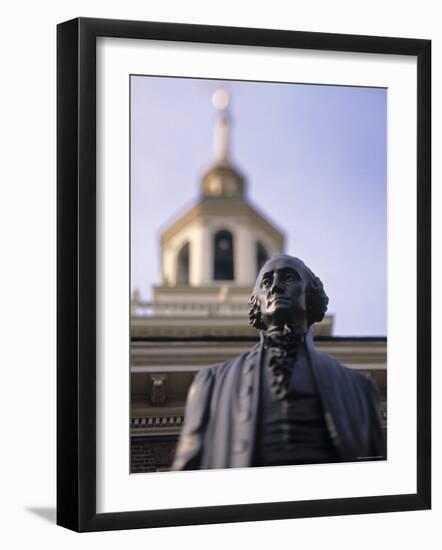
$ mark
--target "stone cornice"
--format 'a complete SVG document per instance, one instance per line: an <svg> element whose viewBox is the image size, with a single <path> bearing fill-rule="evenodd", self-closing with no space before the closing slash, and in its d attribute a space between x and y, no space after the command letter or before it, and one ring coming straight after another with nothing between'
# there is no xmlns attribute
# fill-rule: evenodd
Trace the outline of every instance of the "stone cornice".
<svg viewBox="0 0 442 550"><path fill-rule="evenodd" d="M160 237L162 247L187 225L198 219L209 217L221 216L226 219L234 217L240 217L244 219L248 225L254 225L258 227L270 237L274 240L278 247L282 250L284 243L284 234L261 213L255 208L245 201L236 199L216 199L212 200L202 200L179 216L166 228L162 231Z"/></svg>

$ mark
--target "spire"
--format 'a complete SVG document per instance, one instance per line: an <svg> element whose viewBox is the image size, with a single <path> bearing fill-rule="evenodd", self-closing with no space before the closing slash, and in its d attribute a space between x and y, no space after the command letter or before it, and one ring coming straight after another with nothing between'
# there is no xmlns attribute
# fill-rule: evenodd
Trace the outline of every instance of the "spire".
<svg viewBox="0 0 442 550"><path fill-rule="evenodd" d="M214 145L215 163L203 174L202 181L202 194L204 199L241 199L244 194L245 181L243 177L231 163L229 152L230 146L229 139L231 118L228 108L230 101L229 93L223 88L214 91L212 98L212 102L218 113L214 133Z"/></svg>
<svg viewBox="0 0 442 550"><path fill-rule="evenodd" d="M212 102L215 108L220 112L215 125L214 140L214 150L216 162L224 164L228 164L229 158L229 132L230 118L228 109L230 98L226 90L222 89L217 89L212 96Z"/></svg>

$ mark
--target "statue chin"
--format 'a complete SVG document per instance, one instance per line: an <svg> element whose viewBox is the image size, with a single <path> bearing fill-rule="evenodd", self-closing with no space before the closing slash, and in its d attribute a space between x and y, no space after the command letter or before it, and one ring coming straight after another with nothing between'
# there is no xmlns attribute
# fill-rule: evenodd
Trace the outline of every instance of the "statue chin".
<svg viewBox="0 0 442 550"><path fill-rule="evenodd" d="M305 324L286 324L280 325L274 325L270 327L264 331L265 335L270 337L277 336L284 339L288 338L289 340L298 339L302 339L308 331L308 326Z"/></svg>
<svg viewBox="0 0 442 550"><path fill-rule="evenodd" d="M294 317L292 308L279 307L272 312L262 316L263 321L266 327L265 332L283 331L286 332L295 332L299 334L304 334L307 332L308 328L307 322L305 318Z"/></svg>

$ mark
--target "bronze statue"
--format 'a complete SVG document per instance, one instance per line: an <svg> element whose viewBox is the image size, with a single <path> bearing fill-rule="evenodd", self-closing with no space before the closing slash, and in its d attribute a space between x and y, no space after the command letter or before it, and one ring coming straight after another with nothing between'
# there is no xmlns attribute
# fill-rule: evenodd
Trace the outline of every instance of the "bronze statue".
<svg viewBox="0 0 442 550"><path fill-rule="evenodd" d="M341 365L332 357L315 349L310 326L323 319L329 302L322 283L301 260L287 255L279 255L268 260L260 270L250 301L249 321L260 333L260 342L253 349L230 361L202 369L195 378L187 398L184 425L177 448L172 470L304 464L385 459L385 449L378 395L374 383L364 375Z"/></svg>

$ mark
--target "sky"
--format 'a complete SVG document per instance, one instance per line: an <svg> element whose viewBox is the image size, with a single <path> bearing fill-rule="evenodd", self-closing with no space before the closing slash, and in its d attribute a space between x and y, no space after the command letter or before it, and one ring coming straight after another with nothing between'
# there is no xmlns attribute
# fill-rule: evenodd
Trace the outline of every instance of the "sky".
<svg viewBox="0 0 442 550"><path fill-rule="evenodd" d="M199 199L201 174L214 162L213 135L217 112L212 103L212 94L221 87L229 91L231 116L230 147L232 162L247 178L247 200L286 233L286 253L300 257L320 278L330 299L328 312L334 315L334 336L385 336L387 320L387 220L386 185L387 89L282 83L252 82L141 76L131 76L131 285L139 290L143 299L151 299L151 286L160 282L159 233L177 216Z"/></svg>

